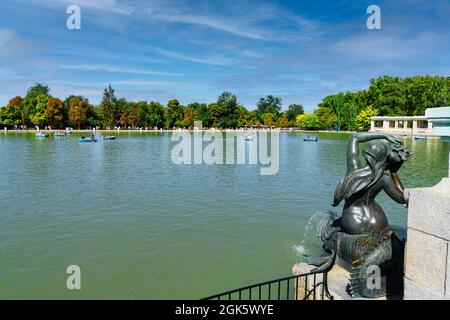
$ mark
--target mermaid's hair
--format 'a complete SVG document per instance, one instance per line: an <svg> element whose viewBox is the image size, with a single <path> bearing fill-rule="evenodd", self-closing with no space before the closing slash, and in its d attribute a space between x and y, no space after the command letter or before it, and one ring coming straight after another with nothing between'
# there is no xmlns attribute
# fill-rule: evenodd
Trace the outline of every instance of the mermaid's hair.
<svg viewBox="0 0 450 320"><path fill-rule="evenodd" d="M368 165L361 168L350 170L340 182L336 188L334 196L333 206L337 206L342 200L347 199L358 193L368 189L381 179L386 169L386 164L391 148L385 143L379 140L375 140L366 144L363 150L363 155Z"/></svg>

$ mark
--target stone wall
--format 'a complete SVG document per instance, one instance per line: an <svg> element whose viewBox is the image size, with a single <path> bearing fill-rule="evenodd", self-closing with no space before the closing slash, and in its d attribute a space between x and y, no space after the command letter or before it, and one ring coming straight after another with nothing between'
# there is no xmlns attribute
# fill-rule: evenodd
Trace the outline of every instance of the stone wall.
<svg viewBox="0 0 450 320"><path fill-rule="evenodd" d="M450 179L446 178L434 187L411 189L407 190L409 197L408 222L404 281L404 300L426 299L450 299L450 184Z"/></svg>

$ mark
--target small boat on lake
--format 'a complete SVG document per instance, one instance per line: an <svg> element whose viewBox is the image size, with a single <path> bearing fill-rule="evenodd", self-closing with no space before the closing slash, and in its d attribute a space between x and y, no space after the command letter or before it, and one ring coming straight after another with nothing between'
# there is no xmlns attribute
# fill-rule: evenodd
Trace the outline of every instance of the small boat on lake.
<svg viewBox="0 0 450 320"><path fill-rule="evenodd" d="M417 140L429 140L429 138L421 136L415 136L414 139Z"/></svg>
<svg viewBox="0 0 450 320"><path fill-rule="evenodd" d="M54 137L63 137L67 136L67 134L62 132L55 132L54 135Z"/></svg>
<svg viewBox="0 0 450 320"><path fill-rule="evenodd" d="M318 141L318 137L316 136L307 136L305 137L304 135L303 139L304 141L311 142L316 142Z"/></svg>
<svg viewBox="0 0 450 320"><path fill-rule="evenodd" d="M81 143L93 143L97 142L97 140L93 135L90 137L84 137L84 136L78 141Z"/></svg>
<svg viewBox="0 0 450 320"><path fill-rule="evenodd" d="M111 141L116 140L116 136L103 136L102 135L101 140L106 141Z"/></svg>
<svg viewBox="0 0 450 320"><path fill-rule="evenodd" d="M45 134L41 132L39 132L34 135L38 138L45 138L49 137L49 134Z"/></svg>

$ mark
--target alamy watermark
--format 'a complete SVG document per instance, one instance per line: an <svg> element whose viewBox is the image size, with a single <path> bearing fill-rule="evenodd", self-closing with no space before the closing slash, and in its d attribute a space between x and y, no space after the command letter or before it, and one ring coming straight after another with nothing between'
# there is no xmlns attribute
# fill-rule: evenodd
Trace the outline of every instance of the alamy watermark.
<svg viewBox="0 0 450 320"><path fill-rule="evenodd" d="M380 30L381 28L381 10L379 6L377 5L370 5L367 9L367 14L370 14L366 21L366 25L369 30Z"/></svg>
<svg viewBox="0 0 450 320"><path fill-rule="evenodd" d="M201 130L201 123L197 122L193 131L185 130L172 131L171 142L178 142L172 147L171 160L175 165L199 165L203 164L210 165L256 165L260 164L260 175L274 175L278 173L279 167L279 130L248 130L244 131L232 130Z"/></svg>
<svg viewBox="0 0 450 320"><path fill-rule="evenodd" d="M79 266L77 265L69 265L66 270L66 274L70 274L66 281L66 285L67 289L72 290L81 290L81 270Z"/></svg>
<svg viewBox="0 0 450 320"><path fill-rule="evenodd" d="M379 266L377 265L370 265L367 270L367 274L369 275L366 282L366 285L369 290L377 289L381 289L381 271Z"/></svg>
<svg viewBox="0 0 450 320"><path fill-rule="evenodd" d="M76 29L77 30L81 29L81 10L79 6L77 5L69 5L66 10L66 13L69 15L66 21L66 25L67 29L72 30Z"/></svg>

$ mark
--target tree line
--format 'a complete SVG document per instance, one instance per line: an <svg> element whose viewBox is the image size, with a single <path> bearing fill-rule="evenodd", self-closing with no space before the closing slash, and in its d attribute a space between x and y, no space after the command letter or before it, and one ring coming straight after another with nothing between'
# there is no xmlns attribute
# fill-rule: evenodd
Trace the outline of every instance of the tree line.
<svg viewBox="0 0 450 320"><path fill-rule="evenodd" d="M304 113L303 106L296 104L290 105L286 111L281 112L282 104L282 99L270 95L259 99L256 110L250 111L238 102L236 95L229 92L224 92L218 97L217 101L209 104L196 102L184 106L176 99L169 100L166 105L153 101L149 102L145 101L134 102L121 98L117 98L114 90L110 85L104 90L102 101L98 106L93 106L86 97L72 95L63 100L50 95L49 87L39 83L29 88L24 98L19 96L12 98L6 106L0 109L0 124L9 128L50 127L56 129L60 129L70 126L80 129L95 128L113 129L118 127L135 129L136 128L163 128L167 129L178 128L193 128L195 121L202 121L202 126L206 128L241 128L246 126L291 127L296 126L296 117Z"/></svg>
<svg viewBox="0 0 450 320"><path fill-rule="evenodd" d="M450 77L428 76L398 77L383 76L372 80L368 89L355 92L343 92L325 97L312 114L305 114L297 117L297 125L305 129L337 129L353 131L367 131L370 127L370 117L377 116L409 116L424 115L427 108L450 106Z"/></svg>
<svg viewBox="0 0 450 320"><path fill-rule="evenodd" d="M122 98L117 98L114 89L109 85L104 91L101 103L96 107L84 97L71 95L63 100L50 95L49 87L38 83L30 88L24 97L17 96L11 99L5 107L0 108L0 125L10 128L19 128L39 126L60 129L70 126L80 129L95 128L113 129L117 127L128 128L163 128L167 129L178 128L192 128L195 121L202 121L203 128L238 128L256 126L278 127L282 128L295 127L306 129L365 131L370 128L370 117L378 115L401 116L424 115L425 109L450 105L450 77L418 76L405 78L384 76L371 80L368 89L355 92L343 92L325 97L312 114L305 114L302 104L292 104L283 112L281 98L270 95L259 99L254 110L249 110L238 102L236 95L225 91L212 103L193 102L183 107L177 99L171 99L165 106L159 102L147 101L132 102Z"/></svg>

